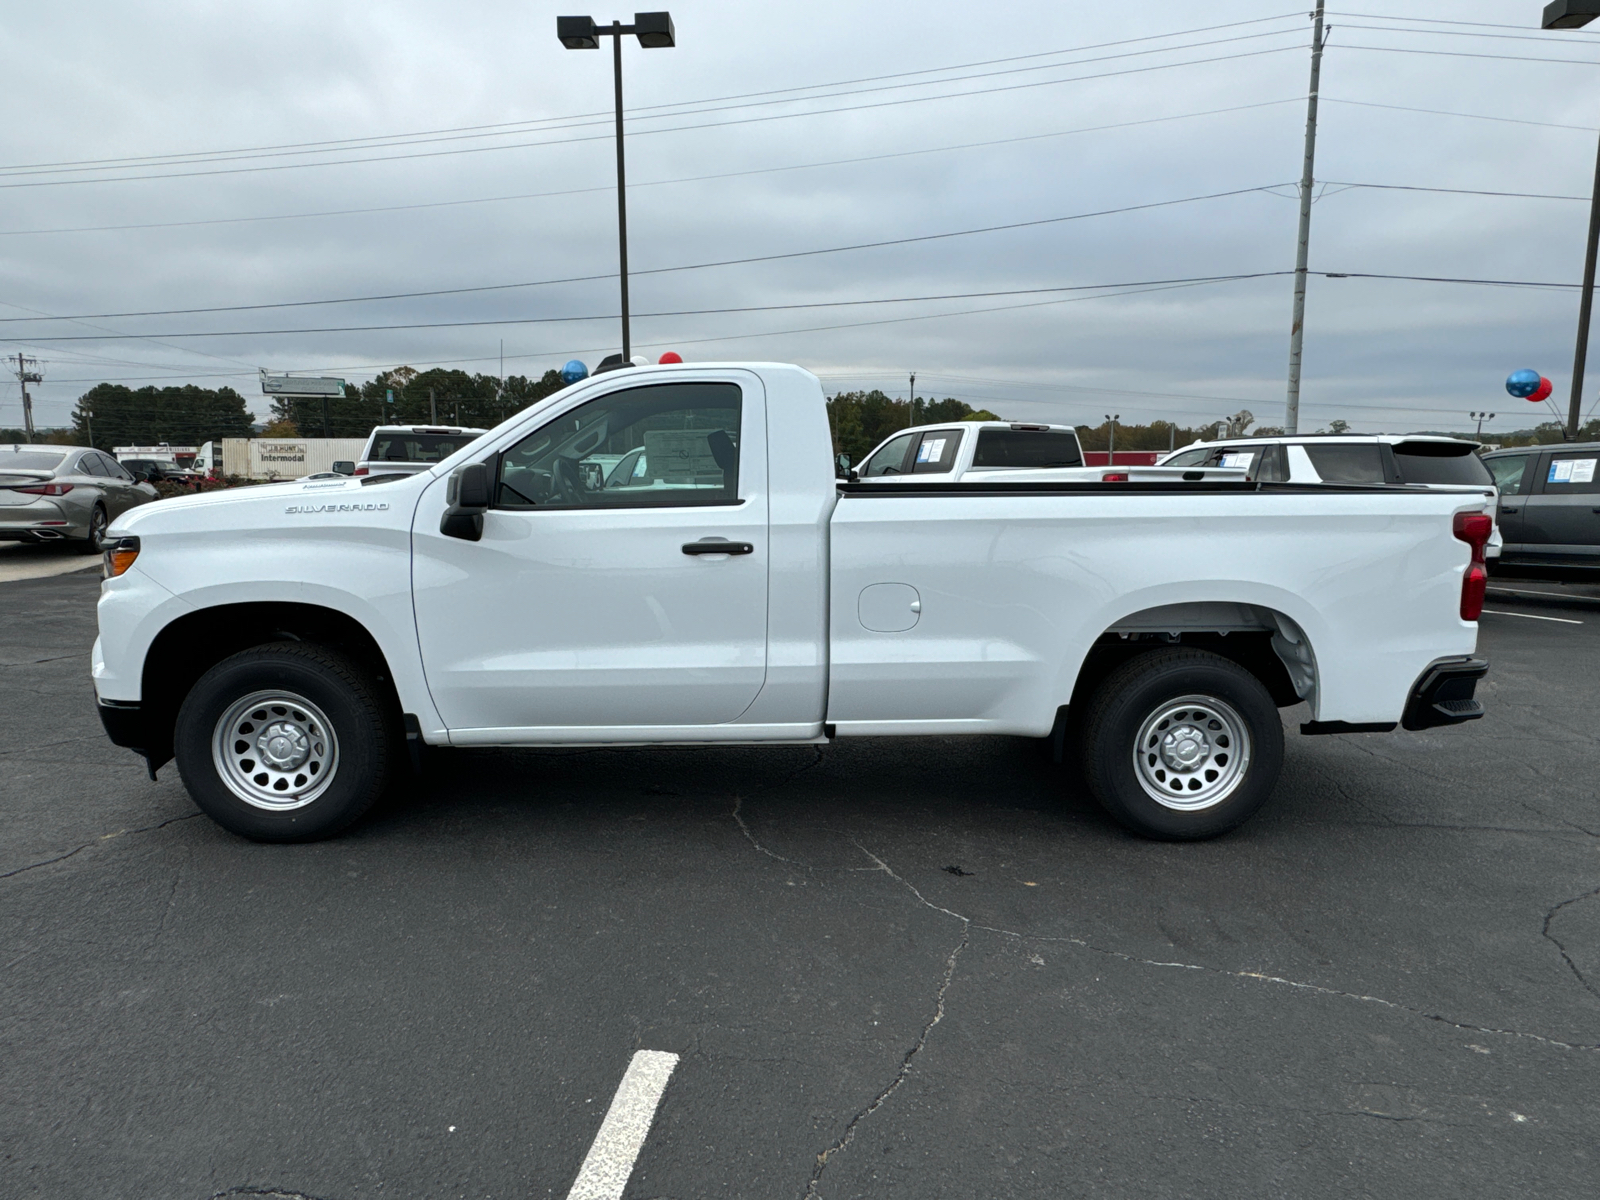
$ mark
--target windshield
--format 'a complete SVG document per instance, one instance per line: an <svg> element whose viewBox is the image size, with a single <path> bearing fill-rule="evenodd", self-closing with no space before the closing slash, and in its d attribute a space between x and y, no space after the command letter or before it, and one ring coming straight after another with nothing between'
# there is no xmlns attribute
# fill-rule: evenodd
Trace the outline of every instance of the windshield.
<svg viewBox="0 0 1600 1200"><path fill-rule="evenodd" d="M1494 482L1488 469L1470 445L1438 442L1411 442L1397 444L1392 447L1401 478L1407 483L1428 484L1486 485Z"/></svg>
<svg viewBox="0 0 1600 1200"><path fill-rule="evenodd" d="M376 434L369 461L386 462L438 463L473 441L480 435L472 434L435 434L404 432Z"/></svg>
<svg viewBox="0 0 1600 1200"><path fill-rule="evenodd" d="M0 470L53 471L61 464L66 452L62 451L36 450L31 448L26 450L0 450Z"/></svg>
<svg viewBox="0 0 1600 1200"><path fill-rule="evenodd" d="M1083 465L1077 434L1068 431L996 429L984 429L980 431L972 468L1032 468L1075 467Z"/></svg>
<svg viewBox="0 0 1600 1200"><path fill-rule="evenodd" d="M1181 452L1169 458L1161 465L1177 467L1202 465L1209 453L1209 449L1202 448Z"/></svg>

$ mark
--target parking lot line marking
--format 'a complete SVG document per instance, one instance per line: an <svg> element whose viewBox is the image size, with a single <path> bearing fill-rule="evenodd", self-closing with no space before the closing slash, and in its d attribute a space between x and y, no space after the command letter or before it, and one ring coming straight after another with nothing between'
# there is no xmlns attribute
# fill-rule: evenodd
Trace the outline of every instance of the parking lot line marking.
<svg viewBox="0 0 1600 1200"><path fill-rule="evenodd" d="M678 1054L642 1049L633 1056L592 1145L567 1196L568 1200L620 1200L650 1127L669 1078L679 1059Z"/></svg>
<svg viewBox="0 0 1600 1200"><path fill-rule="evenodd" d="M1483 609L1483 613L1491 615L1506 615L1538 620L1579 625L1585 623L1580 620L1546 616L1532 614Z"/></svg>
<svg viewBox="0 0 1600 1200"><path fill-rule="evenodd" d="M1576 593L1557 593L1540 590L1503 587L1489 587L1489 591L1504 595L1533 595L1560 598L1567 600L1600 601L1600 597L1589 596Z"/></svg>

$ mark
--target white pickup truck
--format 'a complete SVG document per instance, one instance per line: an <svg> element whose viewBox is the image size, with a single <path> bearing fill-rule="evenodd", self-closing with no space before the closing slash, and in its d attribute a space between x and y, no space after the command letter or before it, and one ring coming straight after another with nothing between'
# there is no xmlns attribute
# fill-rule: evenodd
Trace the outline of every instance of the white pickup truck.
<svg viewBox="0 0 1600 1200"><path fill-rule="evenodd" d="M1190 482L1246 479L1249 472L1242 466L1153 466L1137 465L1087 466L1075 428L1066 425L993 421L960 421L949 424L914 426L892 434L866 456L859 467L853 469L847 455L838 455L838 465L851 481L869 480L880 484L998 481Z"/></svg>
<svg viewBox="0 0 1600 1200"><path fill-rule="evenodd" d="M111 526L92 670L102 720L113 741L142 753L153 771L172 757L197 805L231 831L265 841L329 836L360 816L419 746L799 744L862 736L1014 735L1052 739L1058 757L1071 753L1097 799L1130 829L1158 838L1197 839L1233 829L1268 798L1283 762L1282 706L1308 704L1304 733L1383 731L1458 723L1482 714L1472 691L1488 665L1474 657L1489 523L1483 490L1245 482L920 482L893 487L836 480L823 392L813 374L785 364L705 364L634 368L598 375L550 396L418 475L303 481L202 494L133 509Z"/></svg>

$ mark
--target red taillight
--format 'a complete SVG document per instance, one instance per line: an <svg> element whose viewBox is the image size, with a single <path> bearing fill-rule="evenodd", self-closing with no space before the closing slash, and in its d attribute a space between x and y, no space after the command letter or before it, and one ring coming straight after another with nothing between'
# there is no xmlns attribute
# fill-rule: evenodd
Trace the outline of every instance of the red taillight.
<svg viewBox="0 0 1600 1200"><path fill-rule="evenodd" d="M363 467L358 467L353 471L354 476L365 476L369 474L369 468Z"/></svg>
<svg viewBox="0 0 1600 1200"><path fill-rule="evenodd" d="M1481 513L1456 513L1453 520L1453 534L1457 539L1467 543L1471 547L1472 557L1463 577L1460 605L1460 617L1466 621L1478 621L1482 611L1487 580L1487 574L1484 549L1493 529L1493 520L1489 515Z"/></svg>
<svg viewBox="0 0 1600 1200"><path fill-rule="evenodd" d="M1131 476L1126 472L1107 472L1102 474L1102 482L1128 482Z"/></svg>
<svg viewBox="0 0 1600 1200"><path fill-rule="evenodd" d="M73 490L74 485L61 483L51 483L37 486L14 487L10 490L31 494L47 496L62 496Z"/></svg>

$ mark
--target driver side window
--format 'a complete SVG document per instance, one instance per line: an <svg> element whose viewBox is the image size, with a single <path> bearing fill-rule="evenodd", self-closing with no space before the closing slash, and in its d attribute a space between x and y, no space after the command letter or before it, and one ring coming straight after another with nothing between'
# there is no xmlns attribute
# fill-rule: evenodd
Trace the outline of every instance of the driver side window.
<svg viewBox="0 0 1600 1200"><path fill-rule="evenodd" d="M678 507L737 504L742 395L733 383L670 383L620 390L594 399L549 422L500 455L494 502L498 508Z"/></svg>

